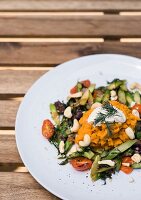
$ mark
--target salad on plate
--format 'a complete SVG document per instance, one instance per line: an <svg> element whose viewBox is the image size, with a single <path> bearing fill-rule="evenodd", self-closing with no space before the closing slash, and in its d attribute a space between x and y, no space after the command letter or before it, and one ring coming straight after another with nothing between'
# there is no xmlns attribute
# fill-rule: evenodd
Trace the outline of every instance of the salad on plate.
<svg viewBox="0 0 141 200"><path fill-rule="evenodd" d="M141 168L141 122L140 118L141 114L141 85L138 83L134 83L129 87L126 80L115 79L111 82L107 82L107 85L99 87L96 86L96 83L92 83L88 80L78 81L74 87L70 89L66 102L58 100L55 102L50 104L50 111L53 122L46 118L43 122L42 127L42 133L44 137L48 139L50 143L56 147L58 151L58 158L60 161L60 165L64 165L68 163L76 170L81 171L90 170L90 174L92 181L96 181L99 179L106 180L106 178L111 178L114 173L121 171L129 175L135 169Z"/></svg>

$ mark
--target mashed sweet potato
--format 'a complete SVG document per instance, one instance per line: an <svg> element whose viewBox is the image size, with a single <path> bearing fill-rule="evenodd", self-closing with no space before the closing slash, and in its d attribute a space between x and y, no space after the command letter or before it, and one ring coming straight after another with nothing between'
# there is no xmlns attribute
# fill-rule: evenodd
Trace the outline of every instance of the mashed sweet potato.
<svg viewBox="0 0 141 200"><path fill-rule="evenodd" d="M99 148L109 149L115 147L128 140L129 140L129 138L125 132L125 130L127 127L131 127L134 131L137 121L139 118L133 115L131 111L127 106L120 103L116 101L110 101L110 105L111 104L119 109L123 111L126 117L126 122L124 123L113 123L110 127L110 128L112 132L112 136L110 136L108 135L108 131L106 126L104 123L100 126L94 126L94 124L86 122L93 109L91 109L84 113L80 120L79 121L80 125L81 125L77 135L76 134L75 142L78 143L79 143L79 141L83 140L85 134L89 134L91 138L91 146L93 146Z"/></svg>

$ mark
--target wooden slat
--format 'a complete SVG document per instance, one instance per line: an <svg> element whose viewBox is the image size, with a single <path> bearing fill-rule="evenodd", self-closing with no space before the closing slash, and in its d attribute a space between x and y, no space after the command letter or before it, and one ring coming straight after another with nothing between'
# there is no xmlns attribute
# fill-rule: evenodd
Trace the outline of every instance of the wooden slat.
<svg viewBox="0 0 141 200"><path fill-rule="evenodd" d="M137 11L141 10L141 2L138 0L115 0L117 1L109 0L62 0L54 0L50 1L42 0L21 0L23 1L15 0L1 0L0 5L0 11L47 11Z"/></svg>
<svg viewBox="0 0 141 200"><path fill-rule="evenodd" d="M0 163L22 163L21 159L18 152L16 145L15 136L13 135L0 135Z"/></svg>
<svg viewBox="0 0 141 200"><path fill-rule="evenodd" d="M55 43L30 43L26 43L20 42L22 43L0 43L0 65L9 65L13 64L17 65L26 64L43 65L47 65L58 64L66 61L71 59L86 55L104 53L116 53L125 54L133 56L140 57L141 59L141 43L127 43L115 42L93 43ZM0 87L0 93L6 92L10 92L12 93L17 91L22 93L26 91L28 86L30 86L33 79L33 81L44 72L33 72L35 71L27 72L10 72L12 73L6 72L0 72L0 83L2 83L2 87ZM11 80L10 86L9 84L10 81L6 82L6 80ZM14 84L15 88L12 87L12 84ZM5 91L5 85L7 89ZM24 81L26 77L26 82ZM31 78L31 83L30 81Z"/></svg>
<svg viewBox="0 0 141 200"><path fill-rule="evenodd" d="M26 173L22 173L6 172L0 172L0 199L3 200L35 200L33 199L40 200L58 200L60 199L56 197L50 193L41 186L32 178L30 174Z"/></svg>
<svg viewBox="0 0 141 200"><path fill-rule="evenodd" d="M0 37L21 37L25 36L30 37L106 37L110 36L117 37L141 37L141 16L128 16L112 15L98 16L88 15L70 15L72 16L66 15L37 15L39 16L33 15L29 15L29 16L25 14L21 15L14 15L12 16L8 14L0 17Z"/></svg>
<svg viewBox="0 0 141 200"><path fill-rule="evenodd" d="M0 94L22 94L26 93L30 86L41 76L47 72L47 70L22 70L24 71L16 70L0 70Z"/></svg>
<svg viewBox="0 0 141 200"><path fill-rule="evenodd" d="M12 101L8 100L4 101L5 100L1 101L0 102L0 126L1 128L5 127L9 128L13 128L15 125L16 114L19 106L20 104L20 102L18 101Z"/></svg>

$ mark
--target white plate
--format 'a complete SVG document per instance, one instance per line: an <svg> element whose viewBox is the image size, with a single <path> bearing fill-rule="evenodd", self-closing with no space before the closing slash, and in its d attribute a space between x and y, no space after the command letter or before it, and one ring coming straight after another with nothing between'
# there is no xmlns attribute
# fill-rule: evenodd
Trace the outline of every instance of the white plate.
<svg viewBox="0 0 141 200"><path fill-rule="evenodd" d="M41 134L41 126L44 119L49 118L50 120L49 103L59 100L65 100L71 87L79 80L89 79L93 82L97 83L98 86L105 84L107 80L110 81L114 78L128 79L129 83L136 81L141 83L141 60L131 57L119 55L102 54L104 55L95 55L79 58L65 63L57 67L40 78L30 89L26 95L18 111L16 122L16 140L19 152L25 165L34 178L45 188L62 199L69 200L79 200L77 199L85 200L87 199L92 200L94 199L101 200L105 199L124 200L128 197L128 200L135 198L138 200L140 199L141 171L139 170L134 171L131 175L126 175L121 172L121 173L114 175L112 181L108 181L104 186L102 181L92 182L89 176L88 172L77 172L69 165L62 166L58 165L57 154L55 147L48 142ZM132 176L135 181L130 183Z"/></svg>

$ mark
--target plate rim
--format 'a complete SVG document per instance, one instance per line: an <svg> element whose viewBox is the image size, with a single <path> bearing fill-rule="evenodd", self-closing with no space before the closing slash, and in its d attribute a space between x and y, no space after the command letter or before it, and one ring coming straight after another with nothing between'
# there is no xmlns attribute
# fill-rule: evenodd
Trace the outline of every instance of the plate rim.
<svg viewBox="0 0 141 200"><path fill-rule="evenodd" d="M81 60L86 59L92 57L101 57L105 56L110 57L118 57L127 59L131 59L138 62L141 62L141 59L136 57L131 56L122 54L106 53L101 53L103 54L98 54L82 56L77 58L72 59L68 61L62 63L58 65L52 70L48 72L47 72L39 77L29 88L25 94L24 98L23 98L22 102L21 102L16 115L15 126L15 136L16 144L18 151L18 152L23 163L28 170L31 176L44 188L49 192L59 198L64 199L64 197L59 194L50 188L45 186L39 179L32 171L30 168L30 167L26 162L24 158L24 156L21 152L20 145L18 139L18 123L20 112L21 114L22 107L26 98L30 93L33 90L31 89L37 85L40 80L41 79L48 74L49 74L53 73L57 71L65 65L69 63L74 62L78 60ZM65 196L65 199L66 200L70 200L66 198Z"/></svg>

